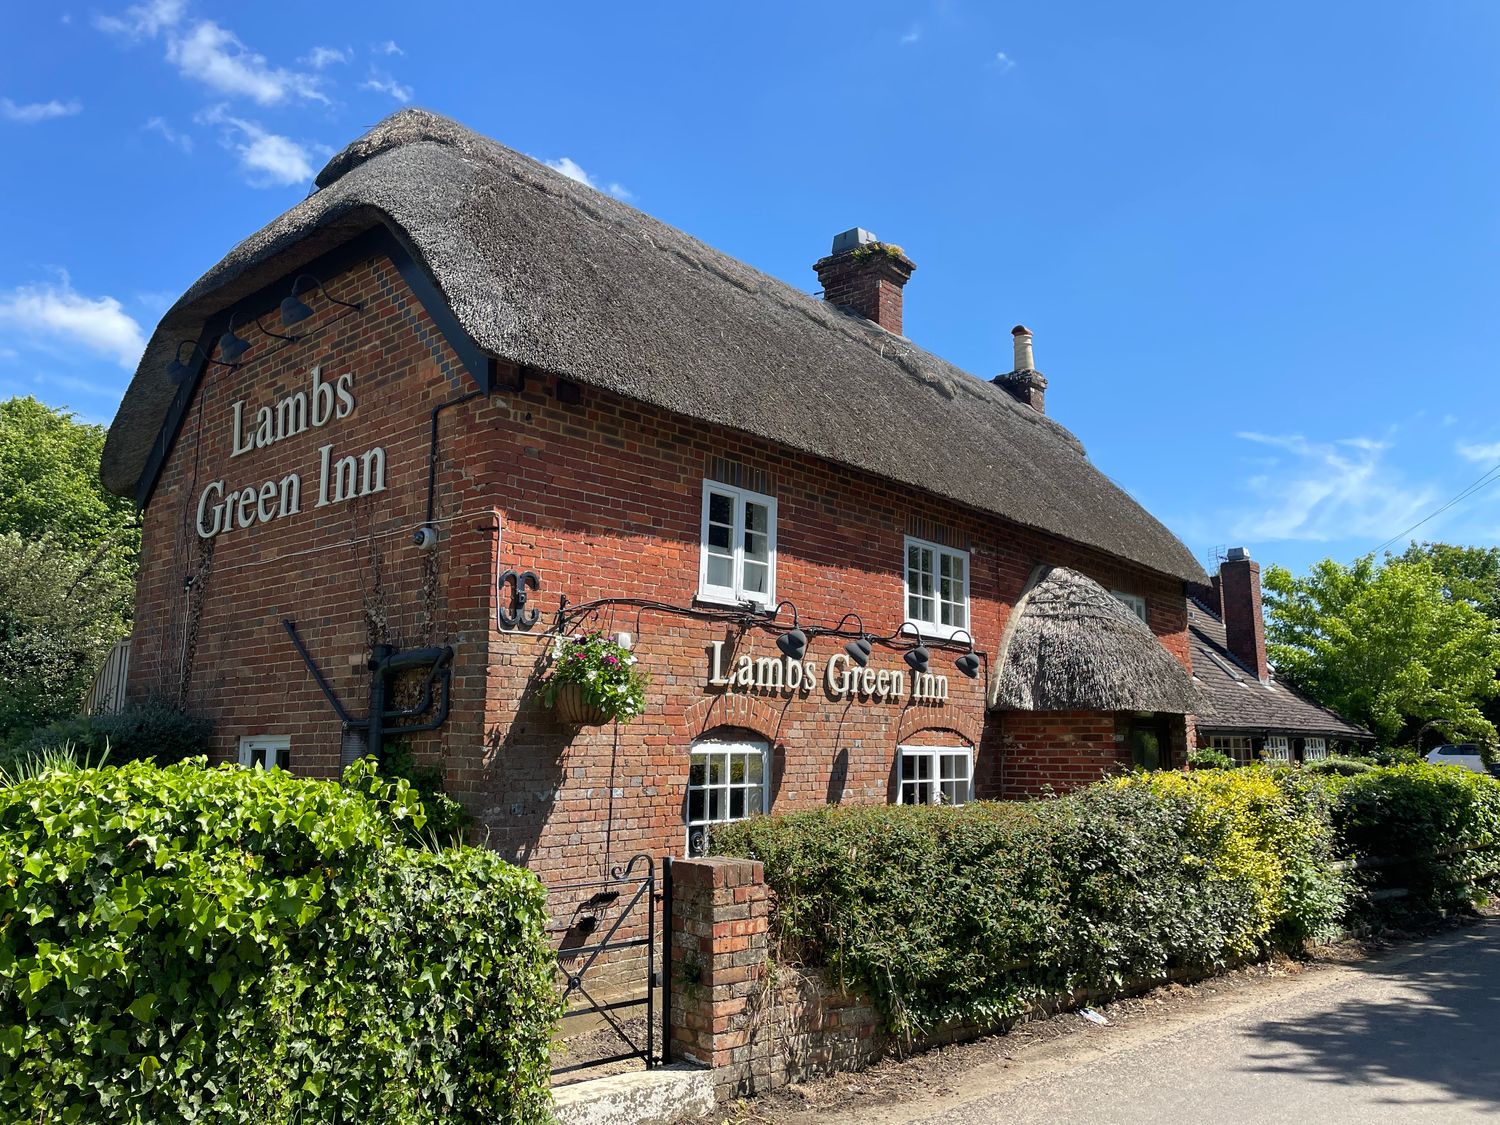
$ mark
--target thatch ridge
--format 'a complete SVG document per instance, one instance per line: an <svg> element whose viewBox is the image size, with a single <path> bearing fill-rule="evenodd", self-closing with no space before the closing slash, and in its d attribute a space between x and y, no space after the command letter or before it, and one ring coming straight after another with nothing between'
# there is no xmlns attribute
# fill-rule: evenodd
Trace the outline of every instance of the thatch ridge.
<svg viewBox="0 0 1500 1125"><path fill-rule="evenodd" d="M1073 569L1056 567L1040 572L1013 611L1004 640L991 705L1003 709L1037 711L1156 711L1183 715L1206 709L1186 669L1167 651L1147 625L1098 583Z"/></svg>
<svg viewBox="0 0 1500 1125"><path fill-rule="evenodd" d="M109 434L102 476L111 491L133 493L176 390L165 373L176 342L197 336L208 317L365 229L384 224L428 271L474 343L495 355L865 471L1184 579L1203 580L1201 569L1183 544L1089 462L1068 430L1017 402L1009 393L860 318L847 315L632 208L438 115L408 108L390 117L333 158L318 178L319 190L237 246L172 306L153 336Z"/></svg>

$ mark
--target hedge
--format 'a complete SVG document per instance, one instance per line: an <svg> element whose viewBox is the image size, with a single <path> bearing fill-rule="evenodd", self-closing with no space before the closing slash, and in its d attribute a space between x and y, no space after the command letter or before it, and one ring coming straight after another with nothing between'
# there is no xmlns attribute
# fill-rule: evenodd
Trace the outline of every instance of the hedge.
<svg viewBox="0 0 1500 1125"><path fill-rule="evenodd" d="M961 807L839 806L756 819L720 827L712 838L715 853L761 859L774 897L773 930L785 959L823 967L836 985L864 990L876 1001L890 1030L906 1037L947 1021L993 1022L1021 1012L1036 999L1087 989L1106 991L1180 970L1209 971L1279 946L1290 949L1336 932L1360 899L1363 881L1338 860L1399 847L1421 852L1494 841L1500 806L1500 784L1474 774L1423 765L1374 770L1351 778L1263 768L1136 774L1096 784L1065 797L1024 803L978 802ZM1433 887L1413 896L1424 908L1452 908L1471 900L1500 863L1496 853L1474 853L1446 883L1432 870Z"/></svg>
<svg viewBox="0 0 1500 1125"><path fill-rule="evenodd" d="M81 759L115 765L142 759L165 765L208 754L212 725L203 717L187 713L160 697L134 700L117 712L104 712L65 719L14 738L0 749L0 768L13 769L15 765L55 750L70 749Z"/></svg>
<svg viewBox="0 0 1500 1125"><path fill-rule="evenodd" d="M367 761L345 778L365 790L268 771L186 764L55 771L0 790L0 842L13 864L0 898L0 1100L18 1120L80 1122L528 1122L548 1119L549 1038L557 1007L540 883L484 849L416 850L401 844L401 827L419 808L404 782L372 785Z"/></svg>
<svg viewBox="0 0 1500 1125"><path fill-rule="evenodd" d="M1407 862L1356 869L1356 877L1365 891L1398 884L1408 892L1404 897L1381 903L1382 910L1405 915L1447 914L1468 909L1476 897L1500 878L1500 782L1480 773L1449 765L1410 764L1374 769L1350 776L1327 779L1335 795L1334 820L1340 854L1350 858L1404 858Z"/></svg>

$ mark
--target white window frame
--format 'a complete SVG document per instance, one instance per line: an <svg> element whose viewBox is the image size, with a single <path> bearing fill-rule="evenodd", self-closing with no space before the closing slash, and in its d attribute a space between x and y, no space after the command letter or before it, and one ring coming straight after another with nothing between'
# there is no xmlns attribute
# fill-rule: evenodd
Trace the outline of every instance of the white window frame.
<svg viewBox="0 0 1500 1125"><path fill-rule="evenodd" d="M970 594L971 576L971 553L907 535L904 540L901 561L903 619L917 625L921 636L948 640L960 633L972 634L972 606ZM911 611L911 600L913 596L909 559L912 548L932 551L933 601L934 618L928 619L914 616ZM964 625L953 625L941 623L942 599L940 590L941 576L941 560L943 556L958 558L963 562L963 581L962 602L964 613Z"/></svg>
<svg viewBox="0 0 1500 1125"><path fill-rule="evenodd" d="M1246 766L1252 763L1254 756L1252 737L1245 735L1211 734L1208 740L1209 748L1228 755L1237 766Z"/></svg>
<svg viewBox="0 0 1500 1125"><path fill-rule="evenodd" d="M1144 596L1121 590L1110 590L1111 595L1134 612L1137 617L1144 623L1148 623L1147 612L1147 601Z"/></svg>
<svg viewBox="0 0 1500 1125"><path fill-rule="evenodd" d="M766 608L776 605L777 519L777 502L775 498L705 478L703 484L700 532L700 561L698 601L735 605L749 601ZM731 544L733 556L733 584L729 586L711 585L709 581L709 519L711 498L715 493L733 500L735 512ZM747 502L765 506L767 510L768 566L767 589L763 594L744 590L743 583L745 506Z"/></svg>
<svg viewBox="0 0 1500 1125"><path fill-rule="evenodd" d="M1264 741L1264 757L1269 761L1289 764L1292 760L1291 755L1291 744L1289 736L1267 736Z"/></svg>
<svg viewBox="0 0 1500 1125"><path fill-rule="evenodd" d="M921 804L962 805L973 800L974 753L972 748L963 746L925 746L903 745L898 747L896 786L896 804ZM962 782L962 789L949 798L932 801L907 801L907 787L928 786L936 796L944 784L949 781ZM904 764L909 759L924 759L930 761L926 777L910 781L904 779ZM963 775L958 778L945 780L942 776L943 759L963 761Z"/></svg>
<svg viewBox="0 0 1500 1125"><path fill-rule="evenodd" d="M239 738L238 753L239 763L242 767L277 768L287 769L290 759L291 739L289 735L246 735Z"/></svg>
<svg viewBox="0 0 1500 1125"><path fill-rule="evenodd" d="M1323 761L1329 757L1329 751L1326 738L1320 737L1308 737L1304 739L1303 758L1304 763Z"/></svg>
<svg viewBox="0 0 1500 1125"><path fill-rule="evenodd" d="M770 792L770 761L769 746L765 741L710 738L696 740L689 749L689 769L684 808L686 854L693 858L706 854L709 832L714 824L731 823L769 812ZM706 768L713 758L722 762L722 775L716 781L710 769L704 784L694 785L692 778L692 768L696 756L704 756ZM747 767L744 781L732 781L734 758L739 758ZM732 794L737 791L743 794L743 812L738 817L731 814L733 803ZM693 816L694 793L702 793L704 797L701 814ZM749 764L759 761L759 781L750 780ZM750 794L759 788L759 809L753 809ZM714 811L714 796L718 797L718 812Z"/></svg>

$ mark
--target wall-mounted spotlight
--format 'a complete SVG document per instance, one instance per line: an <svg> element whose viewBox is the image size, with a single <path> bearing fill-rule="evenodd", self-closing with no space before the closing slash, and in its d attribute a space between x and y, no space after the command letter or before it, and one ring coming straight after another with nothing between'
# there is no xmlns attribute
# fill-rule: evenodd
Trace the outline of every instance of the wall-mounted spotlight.
<svg viewBox="0 0 1500 1125"><path fill-rule="evenodd" d="M860 635L844 645L844 652L856 665L862 668L867 667L872 655L872 646L865 631L862 620L857 613L850 612L844 615L831 631L836 634L841 632L845 624L852 618L857 624Z"/></svg>
<svg viewBox="0 0 1500 1125"><path fill-rule="evenodd" d="M962 674L971 679L977 678L981 664L980 658L974 650L974 643L972 635L966 630L959 630L953 635L956 640L959 633L968 639L969 646L968 651L957 658L954 665Z"/></svg>
<svg viewBox="0 0 1500 1125"><path fill-rule="evenodd" d="M908 621L902 623L898 633L904 632L910 625L918 643L903 654L903 659L914 672L921 673L927 673L930 662L930 654L927 648L922 644L920 630L914 622Z"/></svg>
<svg viewBox="0 0 1500 1125"><path fill-rule="evenodd" d="M311 275L302 274L298 276L293 283L290 295L281 301L280 312L281 323L285 327L289 327L309 318L314 314L312 308L300 299L301 295L316 290L321 292L331 303L358 311L362 311L362 303L357 302L351 303L334 298L329 294L321 280Z"/></svg>
<svg viewBox="0 0 1500 1125"><path fill-rule="evenodd" d="M800 628L797 609L791 601L783 601L777 605L772 614L773 619L783 606L790 606L793 611L793 626L791 630L779 636L776 641L777 648L786 656L795 660L801 660L805 654L809 638Z"/></svg>
<svg viewBox="0 0 1500 1125"><path fill-rule="evenodd" d="M219 340L219 352L228 362L237 363L250 347L250 342L238 336L234 330L236 321L241 319L242 315L237 312L231 315L229 325ZM263 334L270 337L295 343L297 337L273 332L267 329L258 319L253 321Z"/></svg>
<svg viewBox="0 0 1500 1125"><path fill-rule="evenodd" d="M194 369L181 360L183 346L190 346L194 355L202 358L212 364L229 367L239 366L232 362L214 359L204 354L196 342L191 340L180 341L168 366L167 373L172 382L179 384L185 383Z"/></svg>

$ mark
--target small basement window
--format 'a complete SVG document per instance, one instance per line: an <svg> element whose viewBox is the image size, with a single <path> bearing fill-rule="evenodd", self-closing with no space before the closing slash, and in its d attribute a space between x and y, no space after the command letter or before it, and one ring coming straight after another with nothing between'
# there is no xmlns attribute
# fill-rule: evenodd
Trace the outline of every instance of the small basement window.
<svg viewBox="0 0 1500 1125"><path fill-rule="evenodd" d="M699 598L705 601L738 604L748 600L766 608L775 603L776 499L713 481L705 481L702 508Z"/></svg>
<svg viewBox="0 0 1500 1125"><path fill-rule="evenodd" d="M906 554L906 618L921 626L924 635L946 638L969 628L969 553L910 537L905 540Z"/></svg>
<svg viewBox="0 0 1500 1125"><path fill-rule="evenodd" d="M244 767L277 768L289 771L290 747L290 736L242 736L239 741L239 764Z"/></svg>
<svg viewBox="0 0 1500 1125"><path fill-rule="evenodd" d="M962 805L972 800L973 754L969 748L904 746L899 748L899 781L897 797L898 804L925 804Z"/></svg>

